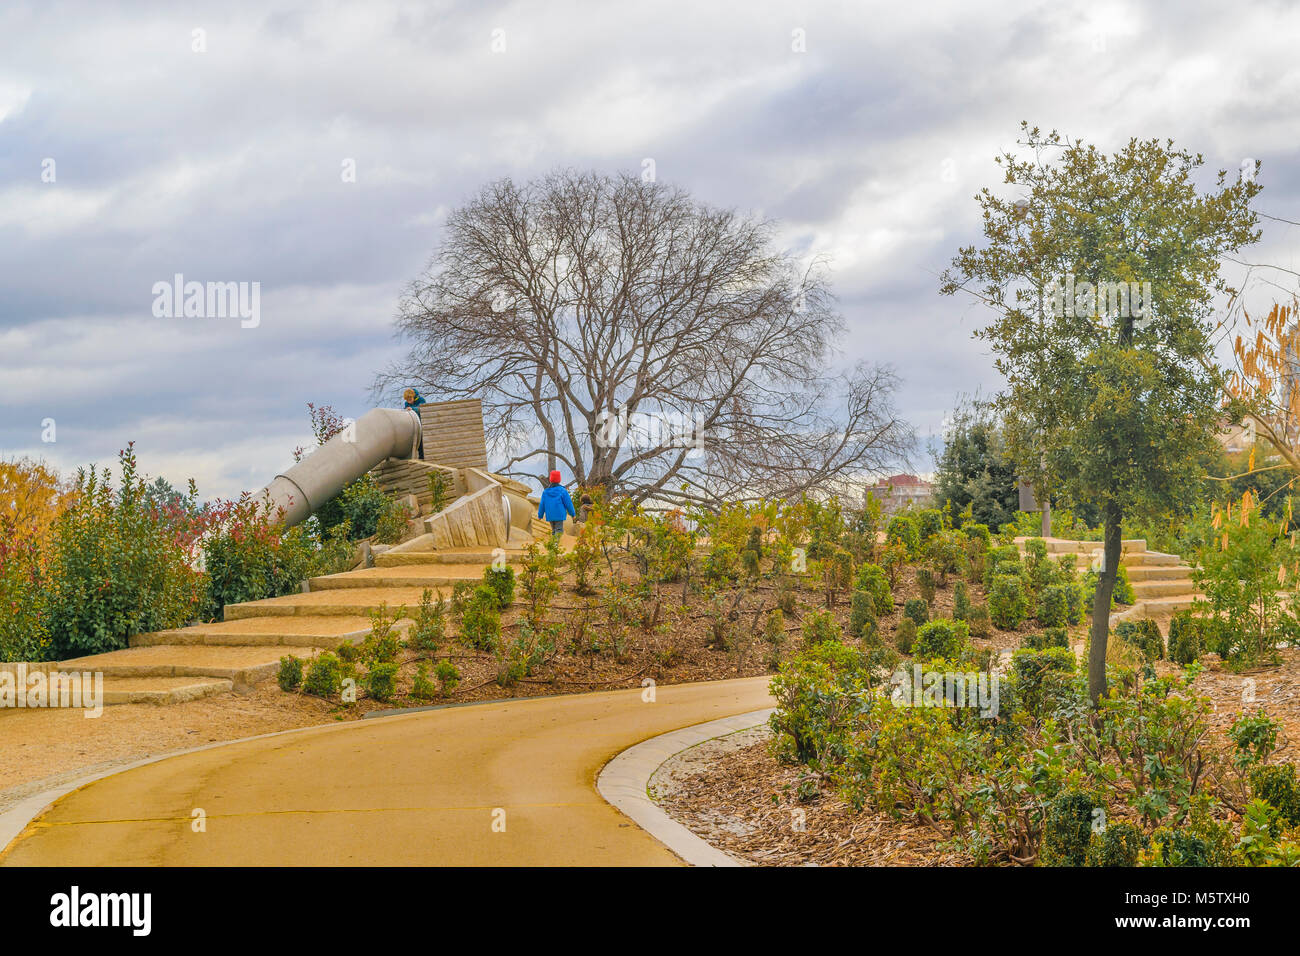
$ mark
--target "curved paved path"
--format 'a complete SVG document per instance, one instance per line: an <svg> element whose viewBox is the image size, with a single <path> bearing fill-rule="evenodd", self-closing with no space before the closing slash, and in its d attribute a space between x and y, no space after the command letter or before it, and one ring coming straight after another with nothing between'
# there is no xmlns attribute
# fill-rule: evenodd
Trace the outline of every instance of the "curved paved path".
<svg viewBox="0 0 1300 956"><path fill-rule="evenodd" d="M678 858L599 798L594 784L601 767L621 750L669 730L771 706L766 677L659 687L655 703L643 703L640 689L472 705L315 728L183 754L95 781L62 798L26 828L0 858L7 865L672 865ZM207 832L192 832L194 809L204 810ZM497 809L504 811L504 832L494 832Z"/></svg>

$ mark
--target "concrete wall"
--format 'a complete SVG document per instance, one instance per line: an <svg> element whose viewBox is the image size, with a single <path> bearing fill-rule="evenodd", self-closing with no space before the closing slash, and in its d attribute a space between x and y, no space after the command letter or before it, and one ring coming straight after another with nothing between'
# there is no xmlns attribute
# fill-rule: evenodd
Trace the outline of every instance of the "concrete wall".
<svg viewBox="0 0 1300 956"><path fill-rule="evenodd" d="M424 460L453 468L487 468L487 451L480 399L469 399L425 404L420 407L424 448Z"/></svg>

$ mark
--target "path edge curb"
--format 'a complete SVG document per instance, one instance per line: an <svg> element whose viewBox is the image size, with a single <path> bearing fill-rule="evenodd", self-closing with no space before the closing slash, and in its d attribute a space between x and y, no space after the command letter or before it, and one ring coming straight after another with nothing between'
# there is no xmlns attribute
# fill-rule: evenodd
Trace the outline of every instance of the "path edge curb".
<svg viewBox="0 0 1300 956"><path fill-rule="evenodd" d="M758 710L685 727L650 738L619 753L604 766L597 778L597 791L601 797L689 865L708 867L733 867L745 865L736 858L713 846L667 814L648 795L649 782L661 765L675 755L707 741L754 727L765 722L775 708L765 708Z"/></svg>

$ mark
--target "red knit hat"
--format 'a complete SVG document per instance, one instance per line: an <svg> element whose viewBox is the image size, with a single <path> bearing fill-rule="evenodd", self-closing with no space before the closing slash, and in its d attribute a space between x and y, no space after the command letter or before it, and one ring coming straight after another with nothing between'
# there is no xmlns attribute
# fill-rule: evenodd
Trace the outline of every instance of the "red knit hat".
<svg viewBox="0 0 1300 956"><path fill-rule="evenodd" d="M561 479L561 472L558 470L552 470L550 473L549 478L552 483L556 484L560 483Z"/></svg>

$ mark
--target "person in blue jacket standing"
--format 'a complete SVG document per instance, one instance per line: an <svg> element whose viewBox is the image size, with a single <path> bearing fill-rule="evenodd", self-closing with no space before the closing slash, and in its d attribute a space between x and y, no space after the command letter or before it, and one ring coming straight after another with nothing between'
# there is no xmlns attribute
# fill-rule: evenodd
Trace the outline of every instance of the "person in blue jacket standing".
<svg viewBox="0 0 1300 956"><path fill-rule="evenodd" d="M561 483L561 472L553 469L550 473L550 485L542 492L539 504L538 517L550 522L553 536L562 535L565 517L577 517L569 492Z"/></svg>

